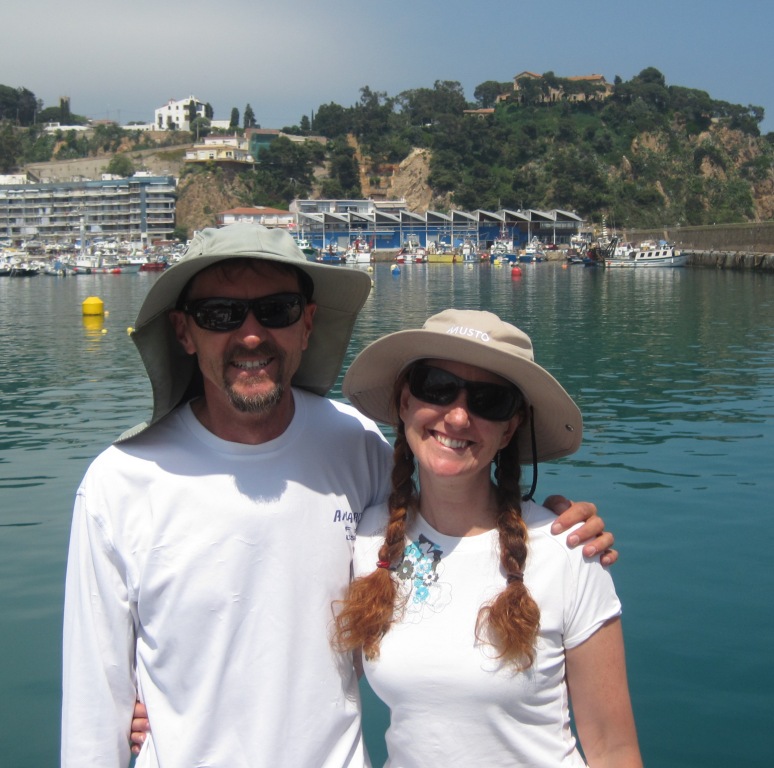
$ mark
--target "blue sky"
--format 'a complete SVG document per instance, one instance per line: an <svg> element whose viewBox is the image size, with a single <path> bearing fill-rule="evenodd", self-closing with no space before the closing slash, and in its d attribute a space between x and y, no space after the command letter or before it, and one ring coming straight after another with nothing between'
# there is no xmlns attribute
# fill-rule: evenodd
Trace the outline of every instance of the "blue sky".
<svg viewBox="0 0 774 768"><path fill-rule="evenodd" d="M48 106L57 106L60 96L70 96L72 111L94 118L152 121L154 110L168 101L193 95L213 105L216 119L228 119L233 106L242 111L249 102L261 127L292 125L324 103L355 104L364 85L392 96L411 88L432 87L436 80L460 81L470 101L476 86L486 80L507 81L523 70L566 76L599 73L612 82L616 74L627 80L648 66L660 69L668 83L707 91L713 98L766 109L762 132L774 131L774 72L771 35L774 28L774 4L769 0L619 0L557 0L547 3L500 0L393 0L376 3L365 0L296 0L292 3L238 0L178 0L118 2L114 0L5 0L3 44L0 48L0 84L31 89Z"/></svg>

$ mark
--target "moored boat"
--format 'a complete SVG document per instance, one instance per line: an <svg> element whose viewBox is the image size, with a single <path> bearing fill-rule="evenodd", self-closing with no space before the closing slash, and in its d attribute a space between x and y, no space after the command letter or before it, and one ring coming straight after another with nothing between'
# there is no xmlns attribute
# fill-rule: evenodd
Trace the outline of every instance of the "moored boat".
<svg viewBox="0 0 774 768"><path fill-rule="evenodd" d="M517 258L520 263L536 263L546 261L546 257L544 247L538 238L534 237Z"/></svg>
<svg viewBox="0 0 774 768"><path fill-rule="evenodd" d="M427 251L425 256L427 263L453 263L457 261L457 255L450 245L445 244L439 245L431 243Z"/></svg>
<svg viewBox="0 0 774 768"><path fill-rule="evenodd" d="M359 238L355 238L349 245L345 253L345 260L347 264L371 264L371 250L366 240Z"/></svg>
<svg viewBox="0 0 774 768"><path fill-rule="evenodd" d="M325 263L336 264L340 264L345 263L345 259L344 254L340 253L338 245L332 242L316 257L317 261Z"/></svg>
<svg viewBox="0 0 774 768"><path fill-rule="evenodd" d="M518 259L518 255L513 245L512 241L499 237L493 241L489 251L489 261L492 263L515 263Z"/></svg>
<svg viewBox="0 0 774 768"><path fill-rule="evenodd" d="M644 241L635 247L629 243L616 246L611 253L606 254L604 262L606 268L635 268L658 267L681 267L685 265L688 256L676 250L674 245L664 242Z"/></svg>
<svg viewBox="0 0 774 768"><path fill-rule="evenodd" d="M96 263L90 264L80 261L70 267L70 271L74 274L78 275L89 274L136 274L140 272L141 264Z"/></svg>
<svg viewBox="0 0 774 768"><path fill-rule="evenodd" d="M41 274L41 268L39 265L26 262L20 262L11 265L9 277L33 277Z"/></svg>
<svg viewBox="0 0 774 768"><path fill-rule="evenodd" d="M162 271L168 267L168 261L159 259L161 260L151 260L146 262L140 266L140 272L149 272Z"/></svg>
<svg viewBox="0 0 774 768"><path fill-rule="evenodd" d="M299 248L304 254L308 260L317 260L318 250L312 246L310 242L306 239L302 237L298 237L296 241Z"/></svg>
<svg viewBox="0 0 774 768"><path fill-rule="evenodd" d="M396 255L395 260L398 264L425 263L427 255L426 249L420 245L418 237L414 235L409 235L404 242L402 247Z"/></svg>

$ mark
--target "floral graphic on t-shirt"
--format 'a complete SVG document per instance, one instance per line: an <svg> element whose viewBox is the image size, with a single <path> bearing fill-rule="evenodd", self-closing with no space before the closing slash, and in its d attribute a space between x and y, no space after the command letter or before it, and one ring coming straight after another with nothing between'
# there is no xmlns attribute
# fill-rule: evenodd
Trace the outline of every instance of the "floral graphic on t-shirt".
<svg viewBox="0 0 774 768"><path fill-rule="evenodd" d="M438 581L443 569L441 561L443 553L440 547L421 533L417 540L410 542L405 548L402 561L396 570L403 593L407 598L404 617L417 622L420 618L424 608L436 612L442 609L450 600L450 585Z"/></svg>

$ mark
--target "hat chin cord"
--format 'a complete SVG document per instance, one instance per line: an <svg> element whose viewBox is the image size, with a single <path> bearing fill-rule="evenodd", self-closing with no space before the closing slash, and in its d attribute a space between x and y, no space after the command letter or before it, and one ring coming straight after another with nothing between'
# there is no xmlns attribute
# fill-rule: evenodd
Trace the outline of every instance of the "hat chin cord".
<svg viewBox="0 0 774 768"><path fill-rule="evenodd" d="M532 483L529 492L521 497L522 501L534 500L533 497L536 487L538 479L538 464L537 457L536 436L534 426L534 412L532 406L529 407L530 415L530 427L531 439L533 472ZM499 467L500 457L500 451L498 451L494 459L495 470L494 474L495 480L499 481L500 465Z"/></svg>
<svg viewBox="0 0 774 768"><path fill-rule="evenodd" d="M534 410L531 404L529 408L530 414L530 424L531 442L533 465L533 475L531 487L529 493L522 496L522 501L534 500L533 496L536 489L538 478L538 467L536 441L536 437L534 423Z"/></svg>

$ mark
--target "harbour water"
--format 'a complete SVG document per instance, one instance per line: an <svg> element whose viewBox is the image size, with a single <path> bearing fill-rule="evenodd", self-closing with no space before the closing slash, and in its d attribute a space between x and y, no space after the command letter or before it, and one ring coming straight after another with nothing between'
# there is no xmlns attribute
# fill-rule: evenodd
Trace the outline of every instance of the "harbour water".
<svg viewBox="0 0 774 768"><path fill-rule="evenodd" d="M492 309L531 334L539 362L553 372L576 399L584 413L585 439L580 453L541 468L537 497L556 492L597 503L622 555L612 572L623 603L630 685L645 764L659 768L715 768L769 766L774 759L768 730L774 717L774 664L770 661L774 627L774 576L767 525L774 485L774 279L771 275L695 269L601 271L553 264L524 265L521 278L513 278L509 267L450 265L406 265L394 276L388 264L375 265L373 290L356 329L348 358L380 334L420 323L432 313L448 306ZM0 279L0 688L4 701L0 730L0 764L15 768L43 768L58 765L61 607L67 542L73 494L89 462L116 434L149 414L150 390L127 330L156 274ZM384 754L379 742L384 712L368 710L366 729L376 765ZM89 295L101 297L109 314L103 319L83 319L80 305Z"/></svg>

